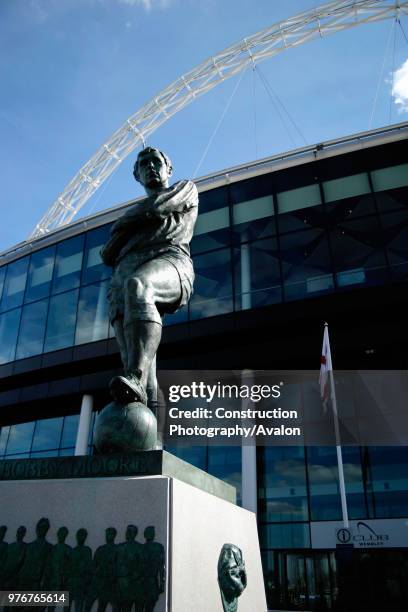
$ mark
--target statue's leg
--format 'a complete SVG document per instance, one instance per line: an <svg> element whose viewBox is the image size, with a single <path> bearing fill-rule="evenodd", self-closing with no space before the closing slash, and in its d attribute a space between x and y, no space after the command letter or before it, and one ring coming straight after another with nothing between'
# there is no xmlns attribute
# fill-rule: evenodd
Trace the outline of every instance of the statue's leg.
<svg viewBox="0 0 408 612"><path fill-rule="evenodd" d="M128 278L125 288L125 298L124 329L128 355L128 370L139 378L145 389L150 372L152 373L151 380L153 387L157 389L154 360L161 339L162 329L162 318L160 312L168 306L180 300L181 289L179 276L174 266L165 260L157 259L140 266L133 277Z"/></svg>
<svg viewBox="0 0 408 612"><path fill-rule="evenodd" d="M174 265L166 260L158 258L146 263L139 267L126 280L124 286L124 301L123 335L126 346L127 362L125 369L125 377L115 377L111 382L111 392L115 399L128 401L132 397L146 403L146 390L149 377L151 372L150 394L156 394L157 383L153 363L161 339L162 329L162 322L161 313L169 309L181 299L181 285L178 273Z"/></svg>
<svg viewBox="0 0 408 612"><path fill-rule="evenodd" d="M156 364L156 354L151 363L148 375L146 389L148 401L148 406L157 417L157 393L158 389L157 387Z"/></svg>
<svg viewBox="0 0 408 612"><path fill-rule="evenodd" d="M119 347L122 363L126 374L128 365L128 356L126 343L125 338L123 322L123 317L118 317L114 320L113 325L115 332L116 340Z"/></svg>
<svg viewBox="0 0 408 612"><path fill-rule="evenodd" d="M155 356L161 339L162 329L161 324L151 321L140 320L133 322L126 326L125 331L128 354L128 373L137 377L146 390L147 382L152 362Z"/></svg>

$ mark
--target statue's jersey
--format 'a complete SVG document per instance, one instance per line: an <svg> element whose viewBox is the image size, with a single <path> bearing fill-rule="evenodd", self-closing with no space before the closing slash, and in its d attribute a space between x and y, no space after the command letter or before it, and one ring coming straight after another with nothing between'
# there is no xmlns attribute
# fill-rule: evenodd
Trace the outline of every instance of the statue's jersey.
<svg viewBox="0 0 408 612"><path fill-rule="evenodd" d="M198 195L196 186L190 181L181 181L157 195L145 198L129 209L112 227L110 241L106 244L101 253L104 263L115 267L109 291L109 317L112 324L117 316L122 316L124 311L123 287L126 279L134 275L138 268L148 261L162 259L171 263L177 271L181 285L181 295L173 304L167 306L165 312L174 312L188 301L192 291L194 275L189 246L193 233L198 211Z"/></svg>
<svg viewBox="0 0 408 612"><path fill-rule="evenodd" d="M112 226L110 239L101 252L102 258L107 265L114 266L130 252L162 251L167 246L176 246L188 255L190 254L189 245L192 237L198 209L198 195L196 187L192 181L181 181L156 195L147 197L133 206Z"/></svg>

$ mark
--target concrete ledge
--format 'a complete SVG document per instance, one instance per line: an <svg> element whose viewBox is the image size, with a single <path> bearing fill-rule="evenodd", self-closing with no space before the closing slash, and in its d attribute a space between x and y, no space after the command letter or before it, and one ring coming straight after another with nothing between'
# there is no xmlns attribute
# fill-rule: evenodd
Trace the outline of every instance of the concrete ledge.
<svg viewBox="0 0 408 612"><path fill-rule="evenodd" d="M6 481L17 480L38 480L84 478L140 476L167 476L184 482L231 503L236 503L236 488L163 450L156 451L140 452L124 455L104 455L6 460L0 462L0 480Z"/></svg>

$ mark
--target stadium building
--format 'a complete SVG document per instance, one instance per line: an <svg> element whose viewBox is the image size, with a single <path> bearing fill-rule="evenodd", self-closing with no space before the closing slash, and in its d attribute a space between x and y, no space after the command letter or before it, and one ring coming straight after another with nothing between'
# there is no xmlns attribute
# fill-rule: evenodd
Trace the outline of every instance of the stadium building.
<svg viewBox="0 0 408 612"><path fill-rule="evenodd" d="M334 367L340 369L407 369L408 245L408 122L307 147L222 171L199 179L200 213L191 247L196 275L195 292L188 306L166 319L158 360L158 369L294 369L319 370L323 321L330 323ZM343 447L349 517L358 537L353 549L339 549L335 529L342 519L335 447L271 446L257 447L256 458L239 447L199 446L178 452L182 458L237 486L240 503L257 511L269 609L329 610L345 600L347 610L401 610L408 599L408 449L404 447ZM109 402L108 380L120 367L119 351L108 321L107 294L111 270L103 265L98 251L108 238L110 225L134 202L128 202L16 246L0 255L0 459L11 459L92 453L92 426L95 413Z"/></svg>

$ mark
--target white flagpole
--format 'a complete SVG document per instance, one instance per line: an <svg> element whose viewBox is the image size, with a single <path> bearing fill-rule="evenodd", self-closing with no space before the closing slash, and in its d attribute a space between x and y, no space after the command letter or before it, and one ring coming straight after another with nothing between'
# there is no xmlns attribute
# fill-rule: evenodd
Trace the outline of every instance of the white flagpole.
<svg viewBox="0 0 408 612"><path fill-rule="evenodd" d="M340 437L338 415L335 389L333 372L329 337L328 324L325 322L323 342L323 355L326 348L327 360L327 366L330 383L331 396L334 420L335 437L338 469L339 484L341 503L343 524L345 528L349 527L348 511L347 506L344 470Z"/></svg>

